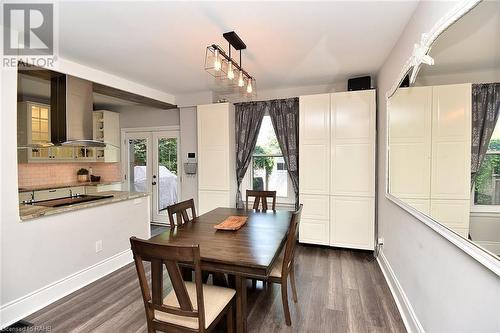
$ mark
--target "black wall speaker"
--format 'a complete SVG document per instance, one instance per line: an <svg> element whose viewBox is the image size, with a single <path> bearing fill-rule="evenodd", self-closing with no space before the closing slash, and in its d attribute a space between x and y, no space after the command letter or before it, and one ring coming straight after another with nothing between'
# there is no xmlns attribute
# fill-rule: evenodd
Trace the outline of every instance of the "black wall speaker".
<svg viewBox="0 0 500 333"><path fill-rule="evenodd" d="M348 82L348 91L366 90L371 89L371 77L369 76L362 76L364 77L360 77L349 79Z"/></svg>

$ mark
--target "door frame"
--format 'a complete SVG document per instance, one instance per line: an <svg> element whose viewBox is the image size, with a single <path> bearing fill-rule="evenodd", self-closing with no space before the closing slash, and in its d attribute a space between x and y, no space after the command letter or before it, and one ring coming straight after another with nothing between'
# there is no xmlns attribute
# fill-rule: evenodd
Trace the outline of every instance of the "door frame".
<svg viewBox="0 0 500 333"><path fill-rule="evenodd" d="M178 148L178 192L177 196L179 201L181 200L181 196L183 165L181 158L181 150L180 127L181 126L176 125L172 126L165 126L143 127L121 128L120 131L121 132L120 139L124 147L127 147L127 136L131 134L143 134L147 132L149 136L149 142L148 147L152 152L155 148L155 142L153 142L155 135L162 132L177 132ZM126 185L126 190L130 192L130 184L126 178L128 173L127 156L128 151L125 148L121 150L121 168L122 180ZM148 183L148 193L151 197L150 204L151 219L150 223L158 225L169 226L168 217L165 224L155 220L156 213L154 211L153 194L153 190L151 182ZM147 163L153 167L153 153L149 153L147 159ZM147 176L152 180L152 174Z"/></svg>

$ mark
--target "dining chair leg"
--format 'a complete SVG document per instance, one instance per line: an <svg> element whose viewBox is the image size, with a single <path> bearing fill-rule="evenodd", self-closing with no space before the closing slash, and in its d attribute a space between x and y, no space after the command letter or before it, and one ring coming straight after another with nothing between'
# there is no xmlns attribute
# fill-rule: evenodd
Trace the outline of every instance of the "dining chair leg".
<svg viewBox="0 0 500 333"><path fill-rule="evenodd" d="M288 294L287 282L286 277L282 279L281 288L281 292L283 307L285 317L285 321L287 326L291 326L291 318L290 314L288 301L288 297L287 292Z"/></svg>
<svg viewBox="0 0 500 333"><path fill-rule="evenodd" d="M226 287L227 289L228 285L228 282L224 274L224 273L217 272L213 272L213 283L215 286Z"/></svg>
<svg viewBox="0 0 500 333"><path fill-rule="evenodd" d="M253 290L256 289L257 284L257 280L256 279L252 279L252 288Z"/></svg>
<svg viewBox="0 0 500 333"><path fill-rule="evenodd" d="M233 305L231 305L228 310L226 314L226 320L227 332L229 333L233 333L234 331L234 314ZM234 303L233 301L232 303Z"/></svg>
<svg viewBox="0 0 500 333"><path fill-rule="evenodd" d="M292 292L293 300L296 304L297 302L297 295L295 279L294 268L293 263L292 261L292 266L290 272L290 280Z"/></svg>

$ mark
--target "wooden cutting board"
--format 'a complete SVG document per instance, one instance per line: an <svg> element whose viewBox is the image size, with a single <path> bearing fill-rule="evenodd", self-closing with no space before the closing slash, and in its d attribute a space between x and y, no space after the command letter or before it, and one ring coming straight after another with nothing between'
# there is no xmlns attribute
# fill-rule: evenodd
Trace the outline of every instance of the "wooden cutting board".
<svg viewBox="0 0 500 333"><path fill-rule="evenodd" d="M246 216L229 216L227 219L220 223L216 225L214 225L214 228L220 230L237 230L241 228L247 221L248 217Z"/></svg>

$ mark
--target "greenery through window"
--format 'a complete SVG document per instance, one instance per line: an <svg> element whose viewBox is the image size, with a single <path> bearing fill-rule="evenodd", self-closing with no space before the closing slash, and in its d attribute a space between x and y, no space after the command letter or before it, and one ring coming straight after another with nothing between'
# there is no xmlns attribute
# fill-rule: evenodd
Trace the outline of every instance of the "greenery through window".
<svg viewBox="0 0 500 333"><path fill-rule="evenodd" d="M493 133L488 147L488 151L476 177L475 184L475 190L474 201L476 205L500 205L500 122L499 120Z"/></svg>
<svg viewBox="0 0 500 333"><path fill-rule="evenodd" d="M252 188L255 190L277 190L277 196L283 197L287 197L288 193L288 176L285 164L279 144L269 115L265 115L263 120L252 159Z"/></svg>

